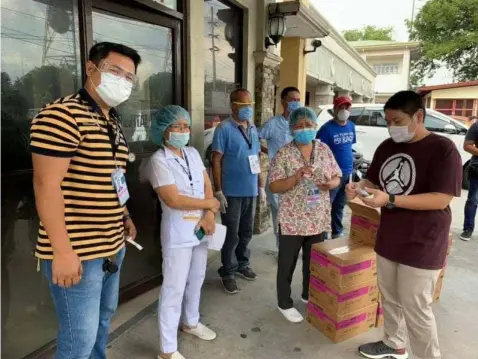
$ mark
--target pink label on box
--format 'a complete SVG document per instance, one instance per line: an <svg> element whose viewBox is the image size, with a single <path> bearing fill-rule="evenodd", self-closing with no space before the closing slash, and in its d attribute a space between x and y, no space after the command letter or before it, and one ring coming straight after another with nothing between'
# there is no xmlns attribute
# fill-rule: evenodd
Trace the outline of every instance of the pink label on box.
<svg viewBox="0 0 478 359"><path fill-rule="evenodd" d="M345 275L353 273L362 270L367 269L372 267L372 260L369 260L355 264L347 266L341 266L331 262L325 257L316 251L312 251L311 256L311 260L323 267L327 267L331 264L339 269L341 275Z"/></svg>
<svg viewBox="0 0 478 359"><path fill-rule="evenodd" d="M341 295L335 292L326 286L326 285L315 278L311 276L310 282L311 286L315 289L323 293L330 293L336 297L337 302L341 303L350 300L360 297L369 293L369 286L364 287L347 293Z"/></svg>
<svg viewBox="0 0 478 359"><path fill-rule="evenodd" d="M316 262L321 266L326 267L330 264L330 261L325 257L318 252L314 250L313 250L311 254L311 260L315 261Z"/></svg>
<svg viewBox="0 0 478 359"><path fill-rule="evenodd" d="M353 216L351 220L351 222L352 224L365 229L378 229L379 226L375 224L369 222L361 217Z"/></svg>
<svg viewBox="0 0 478 359"><path fill-rule="evenodd" d="M326 315L320 308L309 302L308 307L309 312L324 321L327 321L334 325L337 330L344 329L353 325L363 322L367 320L367 313L362 313L352 318L347 319L340 322L336 322Z"/></svg>
<svg viewBox="0 0 478 359"><path fill-rule="evenodd" d="M383 307L379 306L377 312L378 315L383 315Z"/></svg>

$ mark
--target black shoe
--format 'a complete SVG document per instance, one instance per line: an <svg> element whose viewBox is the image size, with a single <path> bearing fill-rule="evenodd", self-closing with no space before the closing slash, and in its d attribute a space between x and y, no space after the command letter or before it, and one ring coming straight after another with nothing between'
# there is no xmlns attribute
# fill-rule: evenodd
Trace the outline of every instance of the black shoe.
<svg viewBox="0 0 478 359"><path fill-rule="evenodd" d="M408 354L405 349L394 349L388 346L382 341L378 342L365 344L359 347L359 353L363 356L367 358L376 359L386 358L401 359L408 359Z"/></svg>
<svg viewBox="0 0 478 359"><path fill-rule="evenodd" d="M464 230L460 236L460 239L464 241L469 241L471 239L473 232L474 231L468 230Z"/></svg>
<svg viewBox="0 0 478 359"><path fill-rule="evenodd" d="M221 281L223 286L226 293L230 294L234 294L238 293L238 288L235 279L222 279Z"/></svg>
<svg viewBox="0 0 478 359"><path fill-rule="evenodd" d="M236 274L238 274L244 278L245 279L251 281L253 281L257 279L257 275L256 274L253 270L248 267L246 267L242 269L237 271Z"/></svg>

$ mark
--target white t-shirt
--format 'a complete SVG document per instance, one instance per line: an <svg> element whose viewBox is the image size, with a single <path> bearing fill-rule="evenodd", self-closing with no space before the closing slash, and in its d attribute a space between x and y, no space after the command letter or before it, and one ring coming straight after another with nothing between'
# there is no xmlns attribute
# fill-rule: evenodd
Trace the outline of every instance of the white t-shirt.
<svg viewBox="0 0 478 359"><path fill-rule="evenodd" d="M205 168L201 158L197 150L192 147L186 147L183 149L184 159L177 156L167 148L162 148L155 152L147 162L141 165L140 176L148 179L154 189L165 186L172 185L176 185L178 191L181 195L203 199L205 198L204 187L204 173ZM181 210L170 208L164 201L160 199L162 208L161 235L162 246L165 248L181 248L194 246L201 243L194 234L195 228L202 216L203 210Z"/></svg>

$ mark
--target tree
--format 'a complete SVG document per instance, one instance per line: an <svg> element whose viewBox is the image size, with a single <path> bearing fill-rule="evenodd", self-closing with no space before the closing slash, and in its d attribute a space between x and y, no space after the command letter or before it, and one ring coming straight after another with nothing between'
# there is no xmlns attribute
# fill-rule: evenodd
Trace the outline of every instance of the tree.
<svg viewBox="0 0 478 359"><path fill-rule="evenodd" d="M432 76L436 70L445 65L451 70L455 78L459 81L473 80L478 79L478 0L429 0L421 9L413 22L406 21L410 35L410 39L420 42L421 57L412 63L411 84L417 86L421 84L424 78Z"/></svg>
<svg viewBox="0 0 478 359"><path fill-rule="evenodd" d="M393 31L393 27L389 27L381 28L371 25L367 25L361 29L357 29L347 30L343 32L343 35L347 41L375 40L380 41L393 41L392 35Z"/></svg>

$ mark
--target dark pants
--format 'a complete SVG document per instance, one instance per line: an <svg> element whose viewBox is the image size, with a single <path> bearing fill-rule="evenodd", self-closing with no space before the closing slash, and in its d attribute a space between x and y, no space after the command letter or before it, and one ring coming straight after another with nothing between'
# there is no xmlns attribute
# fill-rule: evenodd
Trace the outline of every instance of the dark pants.
<svg viewBox="0 0 478 359"><path fill-rule="evenodd" d="M468 197L465 205L464 216L464 230L466 231L468 230L473 232L475 225L475 219L477 210L478 202L478 178L472 178L470 175L469 182L469 188Z"/></svg>
<svg viewBox="0 0 478 359"><path fill-rule="evenodd" d="M343 220L344 208L346 204L346 197L345 188L348 181L349 175L344 175L341 179L340 185L334 190L330 191L331 209L331 214L332 224L331 222L332 230L332 239L335 236L340 236L343 232L343 226L342 222Z"/></svg>
<svg viewBox="0 0 478 359"><path fill-rule="evenodd" d="M222 279L230 279L234 278L237 271L249 266L250 262L250 251L248 246L253 234L253 226L255 211L255 197L227 197L228 206L226 212L221 214L222 224L227 227L227 232L225 242L221 251L221 256L222 266L218 272Z"/></svg>
<svg viewBox="0 0 478 359"><path fill-rule="evenodd" d="M325 237L325 232L321 234L312 236L298 236L280 235L279 246L279 252L277 278L277 286L278 306L282 309L289 309L293 307L293 301L291 298L291 284L293 276L300 250L302 247L302 258L303 262L302 267L303 276L302 293L302 298L308 300L310 272L310 258L312 245L316 243L324 241Z"/></svg>

